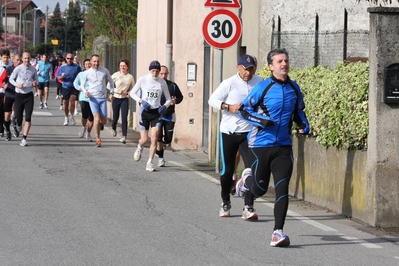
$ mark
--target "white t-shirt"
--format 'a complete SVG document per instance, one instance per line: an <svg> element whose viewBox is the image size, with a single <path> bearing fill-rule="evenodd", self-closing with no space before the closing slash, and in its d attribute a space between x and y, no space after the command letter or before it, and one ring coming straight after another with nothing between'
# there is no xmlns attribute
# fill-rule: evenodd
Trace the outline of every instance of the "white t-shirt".
<svg viewBox="0 0 399 266"><path fill-rule="evenodd" d="M87 90L90 94L90 97L99 98L106 98L107 96L107 90L106 92L107 87L106 85L108 80L108 82L110 86L110 91L113 92L114 88L114 82L109 72L106 68L99 66L98 69L91 68L85 71L84 74L81 85L82 91L85 93ZM89 86L87 89L86 86L86 82L89 82Z"/></svg>
<svg viewBox="0 0 399 266"><path fill-rule="evenodd" d="M139 78L130 93L130 95L136 102L140 102L141 99L147 102L151 105L151 109L158 109L161 105L161 95L164 94L166 101L164 105L169 108L171 101L170 94L166 82L161 78L154 79L151 74L149 74ZM141 97L137 94L141 89Z"/></svg>
<svg viewBox="0 0 399 266"><path fill-rule="evenodd" d="M260 82L264 80L261 76L253 75L252 79L247 82L241 79L238 73L237 74L223 81L212 94L208 101L209 105L216 109L220 109L223 102L227 104L238 104L242 103L254 86ZM252 125L248 123L242 119L235 113L223 110L222 113L222 119L220 125L220 131L227 134L234 133L249 132L252 126Z"/></svg>

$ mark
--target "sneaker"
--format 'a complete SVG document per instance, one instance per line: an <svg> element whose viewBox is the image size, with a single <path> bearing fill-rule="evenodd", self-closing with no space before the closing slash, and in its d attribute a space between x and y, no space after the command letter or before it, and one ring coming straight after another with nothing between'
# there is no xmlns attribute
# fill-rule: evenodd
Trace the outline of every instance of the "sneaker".
<svg viewBox="0 0 399 266"><path fill-rule="evenodd" d="M147 163L146 166L146 171L154 172L153 171L155 170L153 166L153 163Z"/></svg>
<svg viewBox="0 0 399 266"><path fill-rule="evenodd" d="M115 137L117 136L117 134L116 130L112 129L112 136Z"/></svg>
<svg viewBox="0 0 399 266"><path fill-rule="evenodd" d="M158 167L164 167L165 166L165 162L164 158L159 158L158 165Z"/></svg>
<svg viewBox="0 0 399 266"><path fill-rule="evenodd" d="M245 206L243 209L242 219L247 220L254 220L252 221L258 220L258 217L255 211L256 211L253 207Z"/></svg>
<svg viewBox="0 0 399 266"><path fill-rule="evenodd" d="M138 147L135 152L134 155L134 159L135 161L139 161L141 158L142 149L141 149Z"/></svg>
<svg viewBox="0 0 399 266"><path fill-rule="evenodd" d="M5 141L6 140L7 141L11 141L11 132L7 132L6 135Z"/></svg>
<svg viewBox="0 0 399 266"><path fill-rule="evenodd" d="M0 137L4 137L4 132L1 132L0 135Z"/></svg>
<svg viewBox="0 0 399 266"><path fill-rule="evenodd" d="M102 142L101 139L96 139L96 147L101 147Z"/></svg>
<svg viewBox="0 0 399 266"><path fill-rule="evenodd" d="M59 110L63 110L63 105L60 105L60 106Z"/></svg>
<svg viewBox="0 0 399 266"><path fill-rule="evenodd" d="M248 176L252 176L252 172L251 168L247 168L243 171L241 179L237 182L236 187L236 195L243 198L245 196L245 192L249 190L248 189L246 186L245 181Z"/></svg>
<svg viewBox="0 0 399 266"><path fill-rule="evenodd" d="M20 127L18 125L14 124L13 129L14 127L14 132L13 133L15 134L13 134L15 138L19 137L20 131Z"/></svg>
<svg viewBox="0 0 399 266"><path fill-rule="evenodd" d="M92 140L91 136L89 132L86 132L86 140L90 142L92 141Z"/></svg>
<svg viewBox="0 0 399 266"><path fill-rule="evenodd" d="M126 144L126 138L124 135L119 141L124 144Z"/></svg>
<svg viewBox="0 0 399 266"><path fill-rule="evenodd" d="M73 116L71 114L69 117L69 124L71 125L75 125L76 123L76 122Z"/></svg>
<svg viewBox="0 0 399 266"><path fill-rule="evenodd" d="M219 216L222 217L230 217L231 202L227 202L229 203L223 203L221 204L221 208L219 212Z"/></svg>
<svg viewBox="0 0 399 266"><path fill-rule="evenodd" d="M100 124L100 130L103 131L104 130L104 126L101 122Z"/></svg>
<svg viewBox="0 0 399 266"><path fill-rule="evenodd" d="M38 93L35 93L34 96L37 97L38 95Z"/></svg>
<svg viewBox="0 0 399 266"><path fill-rule="evenodd" d="M40 103L39 108L42 109L43 109L43 103Z"/></svg>
<svg viewBox="0 0 399 266"><path fill-rule="evenodd" d="M65 116L64 123L63 125L66 126L69 124L69 119L66 117Z"/></svg>
<svg viewBox="0 0 399 266"><path fill-rule="evenodd" d="M79 115L79 111L76 109L75 108L74 115Z"/></svg>
<svg viewBox="0 0 399 266"><path fill-rule="evenodd" d="M55 99L58 100L59 99L59 95L56 95Z"/></svg>
<svg viewBox="0 0 399 266"><path fill-rule="evenodd" d="M270 245L270 246L277 247L288 247L290 244L290 240L288 236L284 234L283 235L283 231L279 229L280 230L275 230L272 235L272 239Z"/></svg>
<svg viewBox="0 0 399 266"><path fill-rule="evenodd" d="M83 138L84 135L86 131L86 127L83 127L83 125L80 131L79 130L78 136L79 138Z"/></svg>
<svg viewBox="0 0 399 266"><path fill-rule="evenodd" d="M48 109L47 103L45 102L44 101L43 106L45 109Z"/></svg>
<svg viewBox="0 0 399 266"><path fill-rule="evenodd" d="M27 146L27 142L26 139L23 138L20 143L20 146Z"/></svg>

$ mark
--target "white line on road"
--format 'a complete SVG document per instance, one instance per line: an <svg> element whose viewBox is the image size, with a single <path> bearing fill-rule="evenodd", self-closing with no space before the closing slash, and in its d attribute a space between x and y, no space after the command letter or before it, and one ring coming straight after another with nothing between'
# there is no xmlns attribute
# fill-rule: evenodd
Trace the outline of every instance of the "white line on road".
<svg viewBox="0 0 399 266"><path fill-rule="evenodd" d="M50 112L41 112L33 111L33 115L36 116L52 116L54 115Z"/></svg>
<svg viewBox="0 0 399 266"><path fill-rule="evenodd" d="M286 214L294 218L326 232L336 232L338 236L353 243L358 243L367 248L382 248L381 246L353 237L347 236L343 234L338 232L338 230L322 224L318 222L307 217L303 216L298 213L288 210ZM170 163L188 170L193 172L206 179L216 184L220 184L220 181L207 174L203 173L185 165L174 161L168 161ZM257 199L256 201L269 207L273 209L275 204L264 201L263 199ZM394 258L399 259L399 256Z"/></svg>

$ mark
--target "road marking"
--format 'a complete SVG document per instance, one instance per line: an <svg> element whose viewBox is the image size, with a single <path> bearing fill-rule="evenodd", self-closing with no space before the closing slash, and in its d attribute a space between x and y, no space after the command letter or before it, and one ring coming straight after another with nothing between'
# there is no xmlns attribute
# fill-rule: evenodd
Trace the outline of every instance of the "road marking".
<svg viewBox="0 0 399 266"><path fill-rule="evenodd" d="M381 246L359 239L355 237L348 236L341 233L337 230L331 227L322 224L318 222L293 211L288 210L286 214L298 220L308 224L321 230L327 232L335 232L339 236L344 239L353 243L357 243L367 248L374 248L372 249L382 248ZM188 170L216 184L220 184L220 181L209 175L196 170L183 164L173 161L167 161L170 163ZM259 198L255 201L274 209L274 203L267 202L266 200ZM399 256L394 258L399 259Z"/></svg>
<svg viewBox="0 0 399 266"><path fill-rule="evenodd" d="M33 111L33 115L36 116L52 116L54 115L50 112L41 112Z"/></svg>

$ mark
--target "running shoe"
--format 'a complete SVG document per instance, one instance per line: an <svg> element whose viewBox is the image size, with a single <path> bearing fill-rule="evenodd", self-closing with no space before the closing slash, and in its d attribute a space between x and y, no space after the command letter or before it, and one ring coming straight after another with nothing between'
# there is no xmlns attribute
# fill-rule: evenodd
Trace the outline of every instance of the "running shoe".
<svg viewBox="0 0 399 266"><path fill-rule="evenodd" d="M14 124L13 129L14 127L14 132L13 133L15 134L13 134L15 138L19 137L20 131L20 126L19 128L17 124Z"/></svg>
<svg viewBox="0 0 399 266"><path fill-rule="evenodd" d="M249 190L248 189L245 183L245 181L248 176L252 176L252 173L251 168L246 168L243 172L240 180L237 182L236 187L236 193L238 197L242 197L242 199L245 195L245 192Z"/></svg>
<svg viewBox="0 0 399 266"><path fill-rule="evenodd" d="M96 139L96 147L101 147L102 143L101 139Z"/></svg>
<svg viewBox="0 0 399 266"><path fill-rule="evenodd" d="M146 165L146 171L154 172L153 171L155 170L153 166L153 163L148 162Z"/></svg>
<svg viewBox="0 0 399 266"><path fill-rule="evenodd" d="M158 167L164 167L165 166L165 162L164 158L159 158L158 163Z"/></svg>
<svg viewBox="0 0 399 266"><path fill-rule="evenodd" d="M12 137L11 136L11 132L6 132L6 136L5 140L7 141L11 141Z"/></svg>
<svg viewBox="0 0 399 266"><path fill-rule="evenodd" d="M26 139L23 138L20 143L20 146L27 146L27 142Z"/></svg>
<svg viewBox="0 0 399 266"><path fill-rule="evenodd" d="M100 130L103 131L104 130L104 126L101 122L100 124Z"/></svg>
<svg viewBox="0 0 399 266"><path fill-rule="evenodd" d="M43 106L46 110L47 108L48 110L48 106L46 102L45 103L44 101Z"/></svg>
<svg viewBox="0 0 399 266"><path fill-rule="evenodd" d="M243 209L242 219L247 220L251 220L253 221L258 220L258 214L257 216L256 211L253 207L245 206Z"/></svg>
<svg viewBox="0 0 399 266"><path fill-rule="evenodd" d="M37 97L38 95L38 93L36 93L35 92L34 97Z"/></svg>
<svg viewBox="0 0 399 266"><path fill-rule="evenodd" d="M75 108L74 115L79 115L79 111L76 109Z"/></svg>
<svg viewBox="0 0 399 266"><path fill-rule="evenodd" d="M71 114L69 117L69 124L71 125L75 125L76 123L76 122L73 116Z"/></svg>
<svg viewBox="0 0 399 266"><path fill-rule="evenodd" d="M55 99L58 100L59 99L59 95L56 95Z"/></svg>
<svg viewBox="0 0 399 266"><path fill-rule="evenodd" d="M66 117L65 116L64 123L63 125L66 126L69 124L69 119Z"/></svg>
<svg viewBox="0 0 399 266"><path fill-rule="evenodd" d="M86 140L90 142L92 141L91 134L88 132L86 132Z"/></svg>
<svg viewBox="0 0 399 266"><path fill-rule="evenodd" d="M112 129L112 136L115 137L117 136L117 133L115 129Z"/></svg>
<svg viewBox="0 0 399 266"><path fill-rule="evenodd" d="M134 154L134 159L135 161L139 161L141 158L142 149L138 147L137 148Z"/></svg>
<svg viewBox="0 0 399 266"><path fill-rule="evenodd" d="M280 229L279 230L275 230L272 235L272 239L270 245L270 246L277 247L288 247L290 244L290 240L288 236L282 233L284 232Z"/></svg>
<svg viewBox="0 0 399 266"><path fill-rule="evenodd" d="M123 136L122 137L119 141L124 144L126 144L126 138L127 137Z"/></svg>
<svg viewBox="0 0 399 266"><path fill-rule="evenodd" d="M4 132L1 132L0 135L0 137L4 137Z"/></svg>
<svg viewBox="0 0 399 266"><path fill-rule="evenodd" d="M63 110L63 105L60 105L60 106L59 110Z"/></svg>
<svg viewBox="0 0 399 266"><path fill-rule="evenodd" d="M221 205L221 207L219 212L219 216L222 217L230 217L231 202L224 203L224 201Z"/></svg>
<svg viewBox="0 0 399 266"><path fill-rule="evenodd" d="M83 127L83 125L80 131L79 130L78 136L79 138L83 138L84 135L86 131L86 127Z"/></svg>
<svg viewBox="0 0 399 266"><path fill-rule="evenodd" d="M43 109L43 103L40 103L39 108L42 109Z"/></svg>

